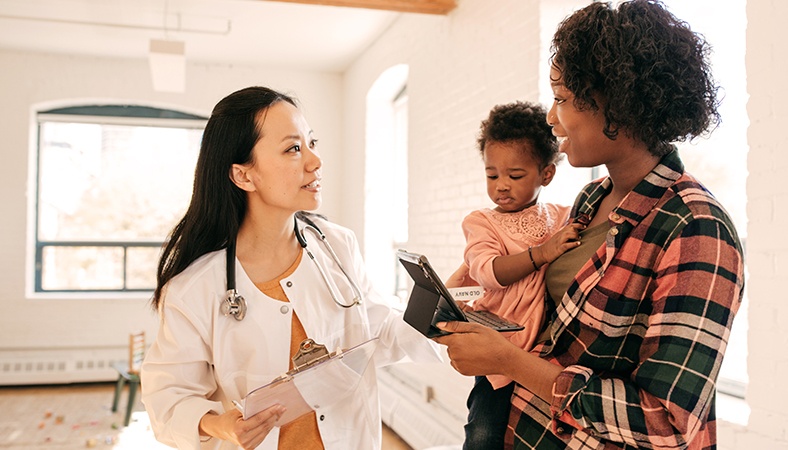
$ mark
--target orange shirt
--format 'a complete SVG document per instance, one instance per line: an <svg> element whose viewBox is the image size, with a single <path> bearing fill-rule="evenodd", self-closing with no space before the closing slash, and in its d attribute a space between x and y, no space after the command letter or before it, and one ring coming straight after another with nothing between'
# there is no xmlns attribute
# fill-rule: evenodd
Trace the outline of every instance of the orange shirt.
<svg viewBox="0 0 788 450"><path fill-rule="evenodd" d="M294 449L301 450L323 450L324 448L317 424L316 415L314 411L291 422L280 429L278 448L282 450ZM257 284L258 289L269 297L284 302L290 302L279 282L293 273L300 263L303 252L300 252L291 267L278 277L267 282ZM302 341L308 337L297 315L293 311L292 320L292 327L290 347L290 354L294 355L298 350ZM292 359L289 363L289 368L293 369Z"/></svg>

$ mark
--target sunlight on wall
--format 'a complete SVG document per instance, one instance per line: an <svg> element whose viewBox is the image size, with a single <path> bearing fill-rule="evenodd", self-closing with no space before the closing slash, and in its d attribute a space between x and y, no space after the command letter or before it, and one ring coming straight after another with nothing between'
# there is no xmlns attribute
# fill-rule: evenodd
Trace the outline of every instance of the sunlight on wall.
<svg viewBox="0 0 788 450"><path fill-rule="evenodd" d="M711 62L715 80L721 88L718 94L722 101L719 111L723 122L708 136L680 146L680 153L688 172L698 177L701 181L727 209L746 248L747 227L746 206L747 153L749 149L746 135L749 124L746 108L748 97L746 89L745 45L746 21L746 0L730 0L723 2L712 0L694 0L690 2L679 0L666 0L665 4L677 17L688 22L694 31L702 34L712 46ZM744 384L748 382L747 367L747 332L748 328L747 294L736 318L720 376L721 386L728 379Z"/></svg>
<svg viewBox="0 0 788 450"><path fill-rule="evenodd" d="M407 174L407 105L401 103L408 75L408 65L396 65L383 72L370 89L367 96L366 139L366 157L364 199L364 209L365 263L370 277L379 292L385 295L393 295L398 288L394 274L398 273L395 252L397 244L406 242L408 225L407 206L408 185Z"/></svg>

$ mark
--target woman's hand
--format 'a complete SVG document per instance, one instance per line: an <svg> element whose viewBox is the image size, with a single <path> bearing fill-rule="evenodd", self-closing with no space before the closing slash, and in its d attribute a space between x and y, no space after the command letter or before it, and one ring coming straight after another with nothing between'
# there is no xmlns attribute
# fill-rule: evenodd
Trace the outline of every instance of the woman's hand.
<svg viewBox="0 0 788 450"><path fill-rule="evenodd" d="M274 405L243 421L241 412L233 408L222 414L208 413L203 416L199 425L201 435L207 435L231 442L246 450L251 450L259 446L273 428L276 422L285 412L285 408L280 405Z"/></svg>
<svg viewBox="0 0 788 450"><path fill-rule="evenodd" d="M490 328L479 324L458 321L437 324L438 328L453 333L448 335L433 338L438 344L446 345L451 364L459 373L470 376L498 374L506 375L503 363L513 358L507 354L515 352L525 353L505 339L501 333Z"/></svg>
<svg viewBox="0 0 788 450"><path fill-rule="evenodd" d="M498 374L508 377L549 403L552 403L552 389L556 379L564 369L560 366L552 363L536 355L521 349L510 342L501 333L483 325L456 321L454 322L438 323L437 327L453 334L432 338L440 344L446 345L451 364L460 374L471 376L480 376Z"/></svg>

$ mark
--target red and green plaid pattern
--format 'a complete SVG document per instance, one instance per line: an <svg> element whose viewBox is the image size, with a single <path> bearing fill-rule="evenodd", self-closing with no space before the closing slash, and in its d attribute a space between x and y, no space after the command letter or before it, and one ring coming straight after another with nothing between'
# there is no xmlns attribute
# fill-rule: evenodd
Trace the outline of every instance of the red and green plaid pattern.
<svg viewBox="0 0 788 450"><path fill-rule="evenodd" d="M686 173L676 151L671 152L609 215L611 228L605 243L581 269L552 317L551 340L533 350L566 368L555 382L553 404L546 403L518 385L515 390L507 442L515 448L562 449L677 448L703 449L716 448L715 385L735 314L741 302L744 284L742 247L729 215L699 182ZM578 197L571 215L593 217L598 204L611 187L610 178L589 184Z"/></svg>

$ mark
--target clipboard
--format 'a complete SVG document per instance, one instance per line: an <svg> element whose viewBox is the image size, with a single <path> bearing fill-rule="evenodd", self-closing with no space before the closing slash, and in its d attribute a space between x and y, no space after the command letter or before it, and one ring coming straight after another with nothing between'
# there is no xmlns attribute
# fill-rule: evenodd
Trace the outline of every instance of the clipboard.
<svg viewBox="0 0 788 450"><path fill-rule="evenodd" d="M286 412L276 421L276 426L282 426L320 407L329 406L342 400L355 392L370 363L378 341L377 337L346 350L339 350L329 353L325 346L317 343L311 339L307 339L302 342L297 353L292 357L294 369L273 380L269 383L250 391L237 405L241 411L245 420L265 409L277 404L285 406Z"/></svg>

